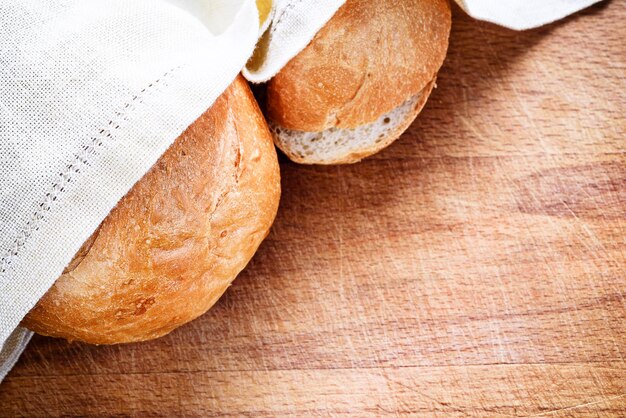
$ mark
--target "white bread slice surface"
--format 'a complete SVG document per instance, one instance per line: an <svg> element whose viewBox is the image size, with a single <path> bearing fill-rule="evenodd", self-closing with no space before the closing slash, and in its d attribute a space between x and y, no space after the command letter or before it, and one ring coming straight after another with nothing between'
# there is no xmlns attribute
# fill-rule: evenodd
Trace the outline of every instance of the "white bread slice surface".
<svg viewBox="0 0 626 418"><path fill-rule="evenodd" d="M451 14L448 0L402 0L381 2L376 0L348 0L304 50L295 57L267 84L266 114L273 129L275 142L293 161L311 164L335 164L355 162L382 149L402 134L422 108L432 89L434 81L446 55L451 24Z"/></svg>

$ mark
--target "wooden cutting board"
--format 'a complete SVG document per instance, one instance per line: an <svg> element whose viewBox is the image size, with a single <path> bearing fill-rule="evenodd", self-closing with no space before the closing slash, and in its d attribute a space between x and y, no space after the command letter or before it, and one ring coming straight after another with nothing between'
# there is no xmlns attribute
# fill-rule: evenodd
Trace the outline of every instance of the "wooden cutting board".
<svg viewBox="0 0 626 418"><path fill-rule="evenodd" d="M0 389L0 415L234 415L358 415L522 416L533 415L571 416L626 415L626 9L624 1L608 1L546 28L520 33L473 21L456 8L449 55L440 75L437 88L421 116L398 142L378 155L354 166L311 167L282 163L284 193L275 227L255 258L213 310L196 321L155 342L99 348L37 336Z"/></svg>

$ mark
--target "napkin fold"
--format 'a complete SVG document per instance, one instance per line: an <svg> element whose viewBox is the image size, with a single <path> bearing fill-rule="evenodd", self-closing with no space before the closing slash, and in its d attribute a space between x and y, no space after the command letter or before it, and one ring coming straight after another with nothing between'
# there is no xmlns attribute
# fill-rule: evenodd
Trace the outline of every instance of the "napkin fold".
<svg viewBox="0 0 626 418"><path fill-rule="evenodd" d="M17 325L55 281L80 247L128 190L142 177L180 133L212 104L240 71L252 82L264 82L277 73L291 58L301 51L346 0L275 0L269 22L259 31L255 0L77 0L0 1L0 189L0 382L17 360L33 333ZM471 16L515 29L529 29L561 18L600 0L456 0Z"/></svg>
<svg viewBox="0 0 626 418"><path fill-rule="evenodd" d="M260 38L254 56L243 70L243 74L249 81L258 83L267 81L275 75L289 60L300 52L345 2L345 0L321 0L309 1L287 0L274 0L273 13L273 18L267 29Z"/></svg>
<svg viewBox="0 0 626 418"><path fill-rule="evenodd" d="M0 383L2 381L18 360L20 355L25 349L33 334L32 332L19 326L9 337L5 342L4 346L0 352Z"/></svg>
<svg viewBox="0 0 626 418"><path fill-rule="evenodd" d="M515 30L525 30L535 28L556 21L602 0L455 0L469 15L477 19L494 23Z"/></svg>

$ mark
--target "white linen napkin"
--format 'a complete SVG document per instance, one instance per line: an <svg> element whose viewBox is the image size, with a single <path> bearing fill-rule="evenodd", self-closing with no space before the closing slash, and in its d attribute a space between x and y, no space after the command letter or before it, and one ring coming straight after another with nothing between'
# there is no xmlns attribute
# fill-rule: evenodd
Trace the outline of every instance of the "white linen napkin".
<svg viewBox="0 0 626 418"><path fill-rule="evenodd" d="M585 8L602 0L455 0L470 16L477 19L491 22L516 30L523 30L535 28L553 22Z"/></svg>
<svg viewBox="0 0 626 418"><path fill-rule="evenodd" d="M274 0L273 18L268 28L259 41L259 49L247 67L243 69L244 77L253 82L264 82L273 77L288 61L302 50L335 13L340 6L344 4L346 0L315 0L311 1L291 0Z"/></svg>
<svg viewBox="0 0 626 418"><path fill-rule="evenodd" d="M276 0L253 64L244 68L259 36L258 17L254 0L0 0L0 382L13 365L33 334L17 325L48 289L80 247L119 200L152 165L182 131L213 103L241 69L250 81L259 82L268 80L312 40L315 34L346 0ZM535 27L574 12L599 0L457 0L470 15L517 29Z"/></svg>

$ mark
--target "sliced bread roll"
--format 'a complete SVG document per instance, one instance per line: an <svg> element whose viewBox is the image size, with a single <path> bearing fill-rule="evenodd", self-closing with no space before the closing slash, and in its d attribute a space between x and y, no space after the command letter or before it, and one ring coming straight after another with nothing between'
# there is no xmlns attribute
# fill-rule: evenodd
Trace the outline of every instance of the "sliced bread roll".
<svg viewBox="0 0 626 418"><path fill-rule="evenodd" d="M436 76L446 54L451 23L451 15L448 0L406 0L388 1L366 0L348 0L304 50L289 62L267 85L266 111L276 144L295 162L313 164L335 164L355 162L384 148L400 136L422 109L435 83Z"/></svg>
<svg viewBox="0 0 626 418"><path fill-rule="evenodd" d="M251 258L267 234L276 214L280 195L280 176L276 154L268 128L246 82L240 76L218 99L215 104L184 132L149 171L116 206L76 255L60 277L23 321L23 325L40 334L99 344L122 343L156 338L199 316L213 305Z"/></svg>

